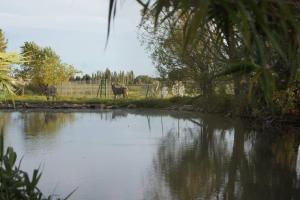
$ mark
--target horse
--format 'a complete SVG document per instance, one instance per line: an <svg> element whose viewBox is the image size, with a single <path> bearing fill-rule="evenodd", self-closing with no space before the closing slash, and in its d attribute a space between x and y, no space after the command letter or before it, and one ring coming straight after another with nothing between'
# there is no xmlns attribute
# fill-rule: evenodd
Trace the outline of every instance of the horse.
<svg viewBox="0 0 300 200"><path fill-rule="evenodd" d="M115 84L111 84L112 89L114 96L115 100L118 95L123 95L123 98L128 97L128 88L126 87L115 87Z"/></svg>

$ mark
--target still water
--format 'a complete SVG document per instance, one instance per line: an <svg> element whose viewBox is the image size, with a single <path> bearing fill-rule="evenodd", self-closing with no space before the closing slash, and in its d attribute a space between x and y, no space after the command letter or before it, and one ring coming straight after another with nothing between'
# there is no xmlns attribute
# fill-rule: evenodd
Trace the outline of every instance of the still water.
<svg viewBox="0 0 300 200"><path fill-rule="evenodd" d="M0 125L5 131L5 144L13 146L17 152L19 156L23 156L22 168L29 171L40 166L43 171L40 187L46 194L60 194L64 196L78 187L71 199L76 200L179 200L214 199L300 199L300 159L299 154L300 134L286 130L279 132L262 131L256 132L249 130L238 121L209 115L195 115L179 113L156 111L133 111L116 110L103 112L0 112Z"/></svg>

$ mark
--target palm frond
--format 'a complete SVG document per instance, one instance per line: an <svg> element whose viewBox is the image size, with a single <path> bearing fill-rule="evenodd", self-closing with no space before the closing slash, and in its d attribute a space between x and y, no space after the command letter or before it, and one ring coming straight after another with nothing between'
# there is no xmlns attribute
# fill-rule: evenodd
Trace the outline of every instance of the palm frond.
<svg viewBox="0 0 300 200"><path fill-rule="evenodd" d="M21 57L16 53L10 53L0 52L0 92L2 89L2 92L4 96L8 95L12 95L14 94L13 89L13 84L17 82L11 75L11 65L13 64L17 64L21 62Z"/></svg>
<svg viewBox="0 0 300 200"><path fill-rule="evenodd" d="M241 75L244 74L249 74L249 73L254 71L260 68L259 67L259 66L254 63L250 62L239 62L241 63L236 63L229 65L229 67L225 70L215 75L215 77L219 77L229 75L237 74L237 73Z"/></svg>

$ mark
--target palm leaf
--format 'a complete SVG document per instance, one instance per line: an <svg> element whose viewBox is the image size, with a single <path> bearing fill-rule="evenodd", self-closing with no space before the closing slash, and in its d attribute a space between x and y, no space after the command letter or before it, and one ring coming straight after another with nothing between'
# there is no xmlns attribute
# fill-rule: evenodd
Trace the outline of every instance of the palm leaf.
<svg viewBox="0 0 300 200"><path fill-rule="evenodd" d="M241 63L236 63L232 64L225 70L215 75L215 77L219 77L229 75L237 74L237 73L241 75L244 74L248 74L258 69L260 67L254 63L250 62L239 62Z"/></svg>
<svg viewBox="0 0 300 200"><path fill-rule="evenodd" d="M268 106L272 107L273 101L273 95L275 88L275 83L273 75L271 70L257 64L249 62L240 62L242 63L231 64L229 68L222 72L216 75L216 77L218 77L237 74L242 75L253 73L253 75L251 79L248 93L248 97L249 99L252 97L253 87L255 84L259 84L260 87L263 92L264 99Z"/></svg>
<svg viewBox="0 0 300 200"><path fill-rule="evenodd" d="M10 74L11 70L11 66L12 64L16 64L21 62L21 57L16 53L10 53L0 52L0 88L3 92L5 97L7 95L12 95L14 94L12 86L13 86L13 84L17 82Z"/></svg>

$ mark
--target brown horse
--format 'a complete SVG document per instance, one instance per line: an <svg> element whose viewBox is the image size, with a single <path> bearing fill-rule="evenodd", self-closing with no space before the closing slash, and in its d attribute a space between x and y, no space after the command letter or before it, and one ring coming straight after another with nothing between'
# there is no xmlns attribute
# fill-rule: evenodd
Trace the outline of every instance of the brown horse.
<svg viewBox="0 0 300 200"><path fill-rule="evenodd" d="M126 87L115 87L115 84L111 84L113 93L114 95L115 100L118 95L123 95L123 98L128 97L128 88Z"/></svg>

